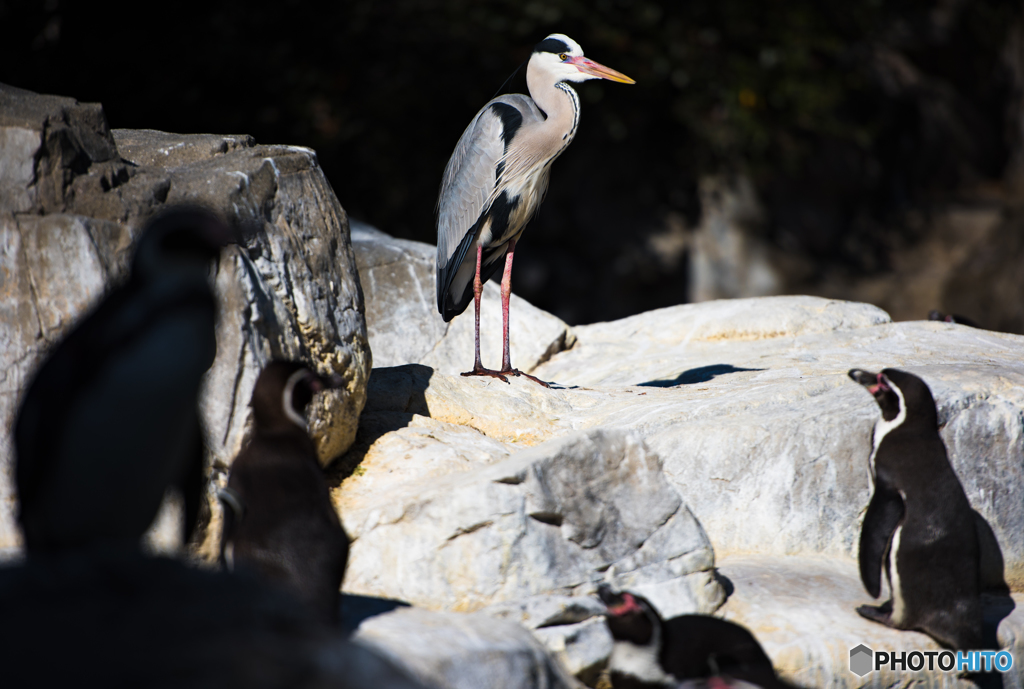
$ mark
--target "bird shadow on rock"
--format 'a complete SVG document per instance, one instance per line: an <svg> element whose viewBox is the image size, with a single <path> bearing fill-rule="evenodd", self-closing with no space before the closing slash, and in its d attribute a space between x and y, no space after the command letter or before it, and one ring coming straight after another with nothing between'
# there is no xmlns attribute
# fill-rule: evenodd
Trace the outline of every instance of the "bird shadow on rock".
<svg viewBox="0 0 1024 689"><path fill-rule="evenodd" d="M328 485L333 488L359 470L359 465L374 442L384 435L408 426L416 415L431 416L424 395L434 371L431 367L419 364L408 364L400 366L373 368L367 386L367 399L359 421L356 439L348 451L330 465L327 471Z"/></svg>
<svg viewBox="0 0 1024 689"><path fill-rule="evenodd" d="M411 607L410 603L400 600L344 593L341 602L340 627L343 633L348 636L354 633L364 620L404 607Z"/></svg>
<svg viewBox="0 0 1024 689"><path fill-rule="evenodd" d="M748 371L761 371L766 369L737 367L727 364L715 364L691 369L680 374L675 379L649 381L637 384L640 386L665 388L691 384L708 382L721 375L732 373Z"/></svg>
<svg viewBox="0 0 1024 689"><path fill-rule="evenodd" d="M983 640L985 648L998 649L998 624L1015 609L1015 603L1010 594L1010 588L1005 580L1005 562L997 537L985 518L974 509L974 514L980 553L980 573L982 596L983 620Z"/></svg>
<svg viewBox="0 0 1024 689"><path fill-rule="evenodd" d="M716 567L713 571L713 576L717 583L721 586L726 600L735 592L735 584L719 570Z"/></svg>

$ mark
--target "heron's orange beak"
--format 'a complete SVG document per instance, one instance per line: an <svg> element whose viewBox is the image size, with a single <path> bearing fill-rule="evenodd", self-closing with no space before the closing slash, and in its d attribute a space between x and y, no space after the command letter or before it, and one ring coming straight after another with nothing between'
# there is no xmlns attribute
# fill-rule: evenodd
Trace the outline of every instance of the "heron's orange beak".
<svg viewBox="0 0 1024 689"><path fill-rule="evenodd" d="M602 65L584 57L583 56L571 58L568 61L575 65L579 71L600 78L610 80L622 83L632 84L637 83L633 79L617 71Z"/></svg>

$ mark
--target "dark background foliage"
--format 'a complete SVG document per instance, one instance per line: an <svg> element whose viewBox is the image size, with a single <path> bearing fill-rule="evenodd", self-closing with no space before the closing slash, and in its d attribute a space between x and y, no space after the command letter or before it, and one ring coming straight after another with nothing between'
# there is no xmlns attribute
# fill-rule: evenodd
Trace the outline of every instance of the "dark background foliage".
<svg viewBox="0 0 1024 689"><path fill-rule="evenodd" d="M18 87L103 103L110 126L186 132L250 133L260 142L310 145L348 212L396 236L434 242L433 210L442 169L464 127L549 32L565 32L582 44L588 56L636 78L636 86L591 81L579 86L584 112L577 139L555 166L548 198L517 252L514 290L572 323L603 320L689 300L686 263L660 257L650 241L674 222L692 228L702 216L696 187L703 175L744 173L752 179L767 212L754 231L772 248L803 260L802 286L835 272L864 276L889 269L893 248L917 241L929 225L907 220L939 200L1003 180L1014 151L1019 150L1019 83L1006 57L1007 38L1022 19L1019 0L865 0L826 4L815 0L436 0L249 3L238 0L127 5L66 0L0 1L0 80ZM523 92L522 69L505 88Z"/></svg>

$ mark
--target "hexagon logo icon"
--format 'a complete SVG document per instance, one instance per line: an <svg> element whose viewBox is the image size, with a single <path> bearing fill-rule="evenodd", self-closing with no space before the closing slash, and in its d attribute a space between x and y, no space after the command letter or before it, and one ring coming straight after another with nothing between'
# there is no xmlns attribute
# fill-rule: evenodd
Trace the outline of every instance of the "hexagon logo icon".
<svg viewBox="0 0 1024 689"><path fill-rule="evenodd" d="M861 677L863 677L872 670L873 651L864 644L861 644L850 650L850 671Z"/></svg>

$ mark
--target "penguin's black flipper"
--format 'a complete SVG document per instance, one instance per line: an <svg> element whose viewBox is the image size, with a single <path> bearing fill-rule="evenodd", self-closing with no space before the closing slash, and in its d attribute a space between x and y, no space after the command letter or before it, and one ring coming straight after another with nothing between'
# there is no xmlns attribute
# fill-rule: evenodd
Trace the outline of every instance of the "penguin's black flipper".
<svg viewBox="0 0 1024 689"><path fill-rule="evenodd" d="M899 492L876 479L876 486L862 525L858 559L862 582L870 595L876 599L881 593L881 574L884 560L894 532L904 516L905 507Z"/></svg>

